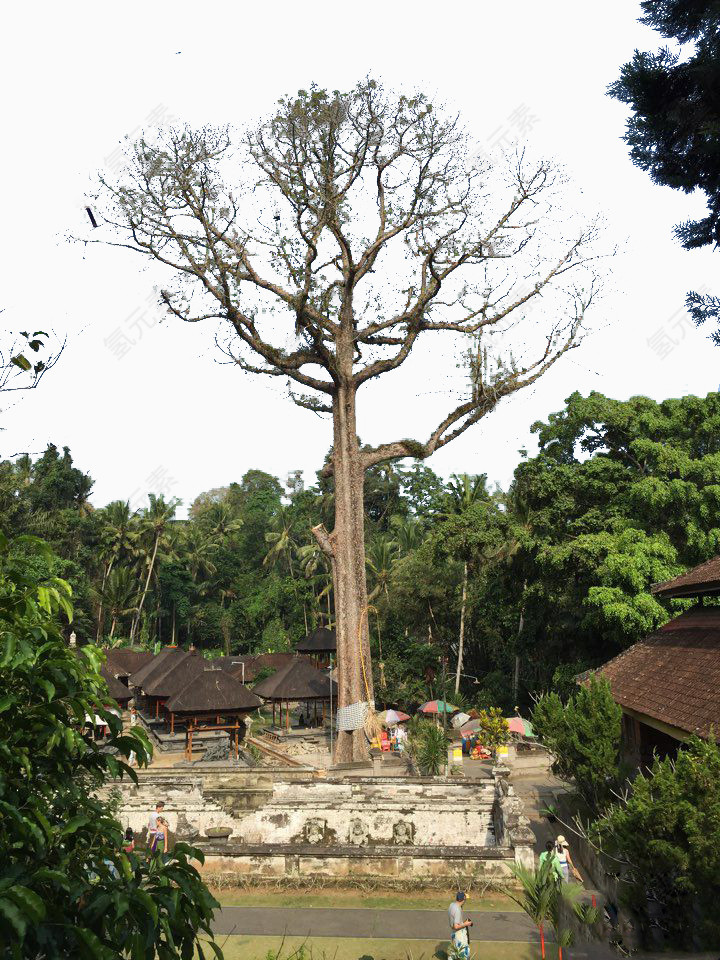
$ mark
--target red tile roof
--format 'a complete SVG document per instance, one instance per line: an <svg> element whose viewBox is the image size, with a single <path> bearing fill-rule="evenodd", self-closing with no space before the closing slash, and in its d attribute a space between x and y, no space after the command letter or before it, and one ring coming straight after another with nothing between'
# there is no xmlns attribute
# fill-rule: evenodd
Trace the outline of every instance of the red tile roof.
<svg viewBox="0 0 720 960"><path fill-rule="evenodd" d="M679 597L686 596L691 597L703 594L720 592L720 556L716 556L685 573L665 582L654 584L651 589L652 594L662 597Z"/></svg>
<svg viewBox="0 0 720 960"><path fill-rule="evenodd" d="M610 682L614 698L618 704L683 731L705 737L709 736L712 727L720 737L720 607L694 607L666 624L651 636L635 644L596 671L596 675L605 677Z"/></svg>

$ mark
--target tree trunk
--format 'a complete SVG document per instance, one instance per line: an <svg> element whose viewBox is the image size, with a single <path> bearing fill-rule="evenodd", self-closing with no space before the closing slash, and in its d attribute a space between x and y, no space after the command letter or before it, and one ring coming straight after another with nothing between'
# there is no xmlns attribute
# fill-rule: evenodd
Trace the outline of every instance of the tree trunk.
<svg viewBox="0 0 720 960"><path fill-rule="evenodd" d="M517 703L521 659L516 649L516 653L514 663L513 688L513 704ZM524 596L527 585L527 579L523 582L522 597L517 636L518 645L524 626Z"/></svg>
<svg viewBox="0 0 720 960"><path fill-rule="evenodd" d="M332 559L337 645L338 691L338 709L368 701L374 710L374 699L369 644L364 528L364 470L357 438L355 408L355 388L351 385L341 385L333 401L333 417L334 435L333 462L335 497L335 527L329 536L322 526L313 529L322 550ZM351 731L338 729L334 757L336 763L366 760L368 755L368 743L363 729Z"/></svg>
<svg viewBox="0 0 720 960"><path fill-rule="evenodd" d="M131 641L135 638L136 631L139 625L145 598L148 591L150 582L152 575L159 543L160 535L159 530L156 535L148 573L141 598L137 613L133 621L131 632Z"/></svg>
<svg viewBox="0 0 720 960"><path fill-rule="evenodd" d="M99 645L102 639L102 634L104 626L104 606L102 597L104 593L105 585L112 568L114 560L114 556L105 568L103 575L101 587L101 598L98 611L98 618L96 638L96 644Z"/></svg>
<svg viewBox="0 0 720 960"><path fill-rule="evenodd" d="M461 672L462 672L464 640L467 589L468 573L468 564L466 560L464 565L461 608L460 628L459 637L458 654L455 687L455 694L457 695L459 691Z"/></svg>

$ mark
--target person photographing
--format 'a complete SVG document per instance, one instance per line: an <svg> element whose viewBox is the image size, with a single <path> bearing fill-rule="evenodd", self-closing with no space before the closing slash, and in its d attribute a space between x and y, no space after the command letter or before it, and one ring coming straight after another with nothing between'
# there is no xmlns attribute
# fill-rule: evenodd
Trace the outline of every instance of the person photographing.
<svg viewBox="0 0 720 960"><path fill-rule="evenodd" d="M470 954L469 939L469 929L474 923L470 920L464 919L463 908L467 898L466 893L461 890L456 893L455 899L448 908L448 913L452 943L457 955L468 959Z"/></svg>

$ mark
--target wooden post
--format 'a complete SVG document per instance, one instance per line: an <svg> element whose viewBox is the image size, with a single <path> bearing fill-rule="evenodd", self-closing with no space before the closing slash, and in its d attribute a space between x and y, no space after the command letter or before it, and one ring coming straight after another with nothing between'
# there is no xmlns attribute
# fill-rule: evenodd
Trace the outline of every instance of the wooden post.
<svg viewBox="0 0 720 960"><path fill-rule="evenodd" d="M289 716L289 700L286 700L286 732L289 732L290 727Z"/></svg>
<svg viewBox="0 0 720 960"><path fill-rule="evenodd" d="M159 699L156 699L156 719L160 718L159 717Z"/></svg>
<svg viewBox="0 0 720 960"><path fill-rule="evenodd" d="M276 704L274 700L273 701L272 707L273 709L273 726L277 725L276 724Z"/></svg>
<svg viewBox="0 0 720 960"><path fill-rule="evenodd" d="M236 716L235 733L235 759L238 760L239 754L239 724Z"/></svg>
<svg viewBox="0 0 720 960"><path fill-rule="evenodd" d="M193 729L191 725L189 733L188 757L188 762L192 762L192 745Z"/></svg>
<svg viewBox="0 0 720 960"><path fill-rule="evenodd" d="M325 702L323 699L322 704L322 725L324 728L325 722Z"/></svg>
<svg viewBox="0 0 720 960"><path fill-rule="evenodd" d="M174 735L174 712L171 712L171 735Z"/></svg>
<svg viewBox="0 0 720 960"><path fill-rule="evenodd" d="M317 724L317 700L315 700L314 703L314 725L316 728Z"/></svg>

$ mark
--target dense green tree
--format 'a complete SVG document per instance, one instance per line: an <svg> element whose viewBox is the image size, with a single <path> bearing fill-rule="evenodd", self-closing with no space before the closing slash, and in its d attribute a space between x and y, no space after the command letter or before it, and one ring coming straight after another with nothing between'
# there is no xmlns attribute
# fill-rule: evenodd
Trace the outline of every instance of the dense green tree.
<svg viewBox="0 0 720 960"><path fill-rule="evenodd" d="M649 173L654 182L690 193L701 190L707 201L706 217L677 225L674 231L686 249L718 244L720 240L720 105L717 94L720 83L720 13L716 0L643 0L641 22L657 31L663 38L674 42L674 48L668 45L654 52L635 51L633 59L624 65L619 79L610 86L610 94L632 108L625 137L634 163ZM720 317L720 298L691 292L687 297L691 313L697 324ZM720 329L711 334L714 343L720 344Z"/></svg>
<svg viewBox="0 0 720 960"><path fill-rule="evenodd" d="M110 960L191 957L211 933L213 910L218 906L205 887L191 861L202 860L202 853L180 843L166 858L148 861L122 851L122 830L98 792L120 776L136 777L126 762L132 750L143 765L152 751L146 737L136 729L123 734L121 719L107 708L113 705L99 671L100 657L96 647L87 647L75 653L65 644L58 621L72 617L69 586L58 578L40 578L0 534L0 830L0 954L10 957L79 958ZM101 748L86 730L85 717L100 714L112 732ZM49 548L39 541L24 540L24 555L34 555L47 565Z"/></svg>
<svg viewBox="0 0 720 960"><path fill-rule="evenodd" d="M624 897L642 919L645 935L651 946L653 920L664 934L664 945L689 948L716 947L720 939L717 905L717 879L720 874L720 750L715 742L693 738L674 758L655 759L651 770L640 773L632 783L623 799L618 799L594 825L591 834L622 869Z"/></svg>
<svg viewBox="0 0 720 960"><path fill-rule="evenodd" d="M578 792L594 816L601 813L610 803L621 781L620 758L620 744L622 711L613 699L607 680L591 676L588 682L578 688L576 693L564 705L557 694L551 693L539 699L532 713L532 721L537 734L553 755L553 771L565 780L574 780Z"/></svg>

